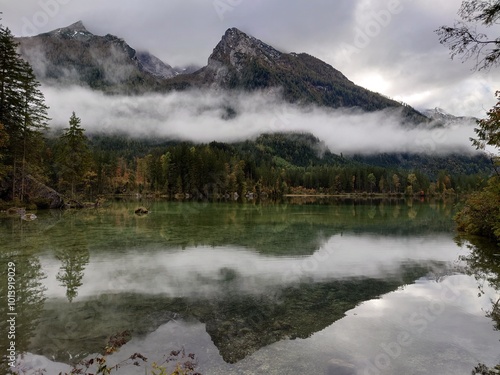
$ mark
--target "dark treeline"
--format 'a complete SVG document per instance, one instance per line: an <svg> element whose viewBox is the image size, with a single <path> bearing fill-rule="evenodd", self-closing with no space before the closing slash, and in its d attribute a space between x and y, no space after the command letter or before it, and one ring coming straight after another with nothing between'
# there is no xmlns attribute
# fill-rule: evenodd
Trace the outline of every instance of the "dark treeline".
<svg viewBox="0 0 500 375"><path fill-rule="evenodd" d="M378 167L358 163L330 153L319 156L311 142L315 138L308 134L275 134L261 136L257 140L231 144L216 142L205 144L194 144L185 142L142 140L120 135L94 135L83 141L89 146L82 152L88 156L77 158L73 155L70 160L86 160L77 173L68 173L66 166L63 171L61 163L48 160L50 184L63 192L94 197L101 194L124 194L145 193L171 197L187 195L202 198L246 196L263 194L273 197L289 194L336 194L369 193L418 195L456 194L476 189L482 180L481 175L454 175L443 170L433 179L420 171ZM60 144L69 130L65 129L65 134L48 140L48 150L54 150L56 156L65 146Z"/></svg>

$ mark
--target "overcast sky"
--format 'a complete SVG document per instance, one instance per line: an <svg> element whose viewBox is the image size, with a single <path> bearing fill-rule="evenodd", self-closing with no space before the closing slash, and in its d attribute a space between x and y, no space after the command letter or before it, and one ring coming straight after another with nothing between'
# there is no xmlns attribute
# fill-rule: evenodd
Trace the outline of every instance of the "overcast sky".
<svg viewBox="0 0 500 375"><path fill-rule="evenodd" d="M110 33L123 38L137 50L148 50L172 66L190 64L205 65L208 57L227 28L236 27L285 52L306 52L325 61L341 71L355 83L409 104L419 109L440 107L453 114L483 117L485 112L495 104L494 92L499 88L500 68L485 72L472 72L472 64L450 59L447 48L439 44L435 29L442 25L453 25L461 0L258 0L88 0L84 2L75 0L0 0L0 9L3 13L2 23L10 28L16 36L32 35L66 26L81 19L89 31L99 35Z"/></svg>

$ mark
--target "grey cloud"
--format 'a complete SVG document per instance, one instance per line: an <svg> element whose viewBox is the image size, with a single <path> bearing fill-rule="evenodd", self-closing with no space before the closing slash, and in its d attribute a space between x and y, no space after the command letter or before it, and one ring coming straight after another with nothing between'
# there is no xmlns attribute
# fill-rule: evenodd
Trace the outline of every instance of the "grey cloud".
<svg viewBox="0 0 500 375"><path fill-rule="evenodd" d="M315 253L303 258L275 257L271 263L268 254L264 256L250 249L230 247L188 247L182 251L156 252L145 259L133 251L125 252L119 260L111 254L104 251L92 258L92 267L88 267L87 282L79 290L79 297L86 297L106 292L105 288L112 284L115 289L121 288L147 294L163 294L177 297L200 295L200 289L204 295L217 295L226 291L220 289L221 269L231 269L240 277L237 288L241 293L258 294L264 293L274 287L292 284L305 277L318 281L367 276L378 278L389 273L395 275L401 273L401 263L426 263L430 259L439 259L443 262L453 262L455 254L450 251L442 251L436 254L435 248L443 248L450 240L446 237L437 237L431 240L387 238L384 243L386 247L384 254L372 251L370 244L377 239L371 236L345 234L327 239ZM47 296L64 298L64 289L59 287L56 278L47 281ZM49 274L57 274L57 269L51 271L51 260L41 259ZM356 245L357 251L353 253L350 246ZM355 260L360 258L366 260L361 264ZM184 272L188 264L191 272ZM140 270L135 266L141 262Z"/></svg>

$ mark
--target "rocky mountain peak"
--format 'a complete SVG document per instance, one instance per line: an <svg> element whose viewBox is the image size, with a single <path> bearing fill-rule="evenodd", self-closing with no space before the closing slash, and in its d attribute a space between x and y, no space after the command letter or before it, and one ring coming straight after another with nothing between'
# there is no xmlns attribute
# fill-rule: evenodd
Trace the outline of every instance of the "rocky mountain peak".
<svg viewBox="0 0 500 375"><path fill-rule="evenodd" d="M237 67L243 60L247 60L248 58L257 57L269 62L278 59L282 54L282 53L260 40L248 35L236 28L231 28L226 31L221 40L214 49L212 54L209 58L209 62L216 62L226 64Z"/></svg>
<svg viewBox="0 0 500 375"><path fill-rule="evenodd" d="M64 39L68 39L87 40L94 36L92 33L87 30L82 21L78 21L68 26L57 29L42 35L59 37Z"/></svg>
<svg viewBox="0 0 500 375"><path fill-rule="evenodd" d="M30 37L18 38L19 52L24 58L32 64L35 73L40 81L50 84L76 84L100 89L110 93L128 91L132 92L145 91L157 85L158 81L175 75L170 66L163 64L155 56L148 54L138 55L136 51L122 39L110 34L103 36L96 35L88 31L81 20L68 26L35 36Z"/></svg>
<svg viewBox="0 0 500 375"><path fill-rule="evenodd" d="M440 126L445 124L449 125L460 124L468 124L473 127L476 123L476 119L472 117L462 116L456 116L447 112L443 109L439 107L436 107L432 109L426 109L421 112L422 114L435 121L439 127Z"/></svg>
<svg viewBox="0 0 500 375"><path fill-rule="evenodd" d="M65 29L75 31L80 31L89 33L88 32L88 31L81 20L78 21L66 27Z"/></svg>

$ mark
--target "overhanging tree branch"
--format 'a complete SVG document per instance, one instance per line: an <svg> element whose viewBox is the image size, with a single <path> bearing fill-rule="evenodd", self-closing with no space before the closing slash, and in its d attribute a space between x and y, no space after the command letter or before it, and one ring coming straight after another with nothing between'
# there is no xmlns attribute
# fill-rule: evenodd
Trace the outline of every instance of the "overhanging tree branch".
<svg viewBox="0 0 500 375"><path fill-rule="evenodd" d="M500 63L500 38L492 39L485 34L477 31L476 27L468 24L472 22L481 24L486 27L488 27L498 24L500 19L500 1L486 0L469 0L463 2L458 14L463 21L456 21L453 27L447 26L443 26L434 31L438 34L440 43L447 46L450 50L452 59L459 55L463 61L474 59L475 63L474 69L479 70L488 69Z"/></svg>

